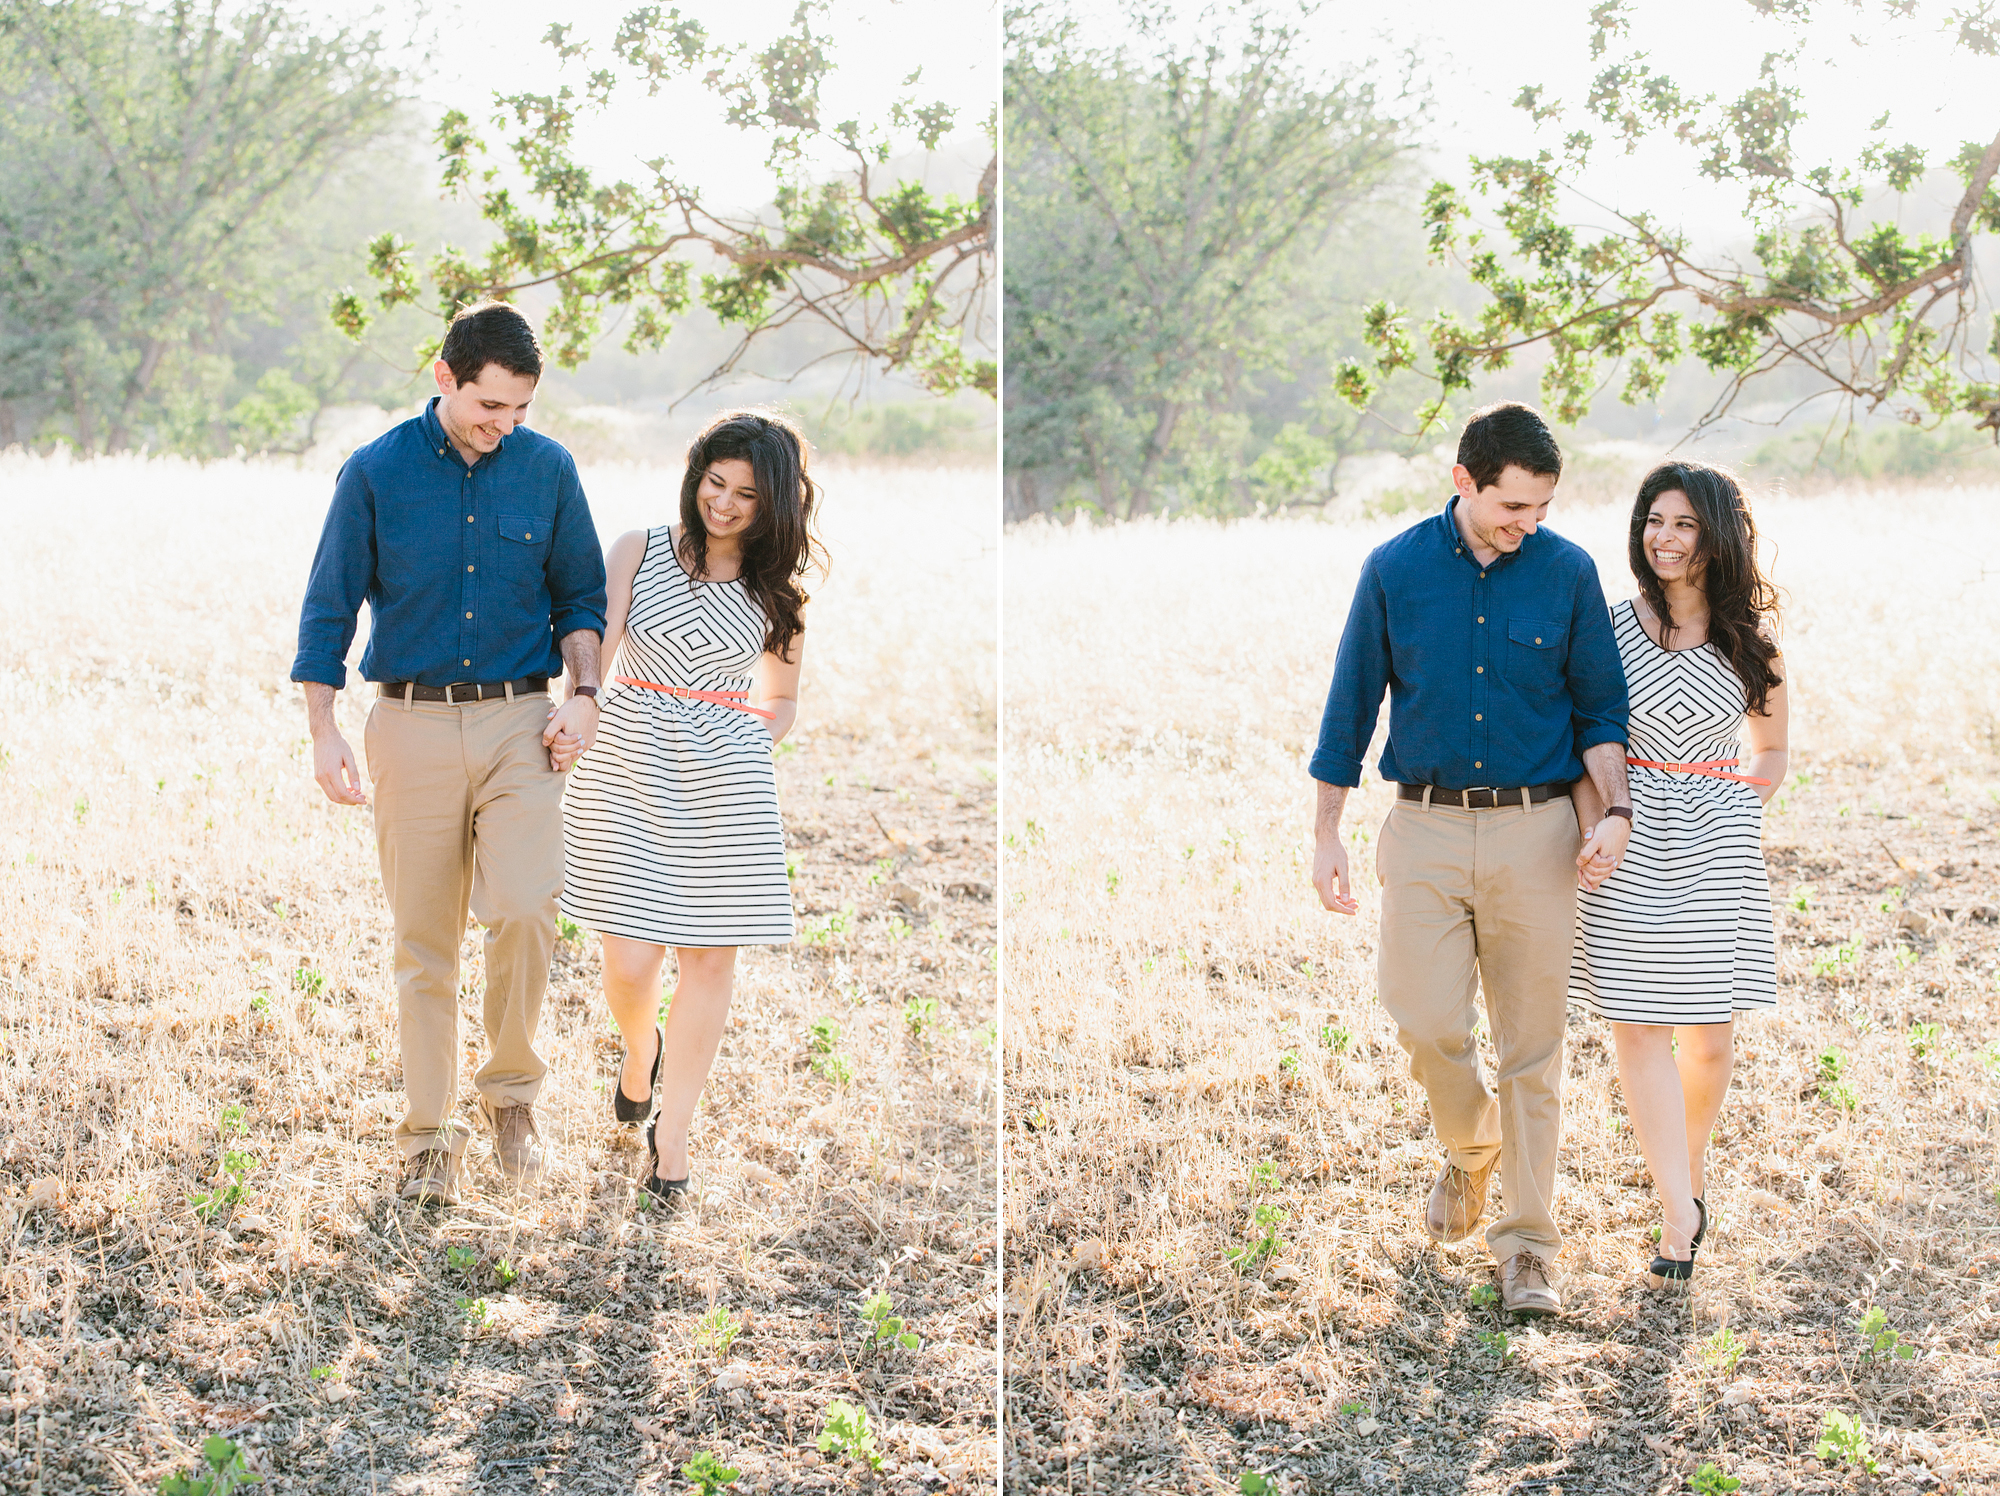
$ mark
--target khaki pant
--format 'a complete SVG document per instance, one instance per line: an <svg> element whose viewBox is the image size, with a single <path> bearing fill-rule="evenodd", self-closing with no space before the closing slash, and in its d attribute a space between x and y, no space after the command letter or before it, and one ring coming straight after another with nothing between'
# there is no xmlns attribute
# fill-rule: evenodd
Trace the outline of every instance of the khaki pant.
<svg viewBox="0 0 2000 1496"><path fill-rule="evenodd" d="M533 1047L556 933L556 903L562 877L561 802L563 778L553 770L542 742L550 698L540 694L466 705L378 699L369 715L364 740L383 883L393 917L402 1055L407 1109L396 1136L406 1158L440 1141L456 1155L465 1147L465 1129L453 1119L459 1068L459 952L469 908L485 928L484 1022L491 1055L474 1077L489 1124L496 1105L534 1102L547 1068Z"/></svg>
<svg viewBox="0 0 2000 1496"><path fill-rule="evenodd" d="M1451 1164L1474 1171L1499 1158L1504 1212L1485 1233L1488 1246L1501 1262L1524 1249L1553 1261L1562 1245L1551 1209L1560 1132L1560 1079L1576 901L1575 857L1581 841L1572 801L1558 796L1538 806L1467 810L1398 800L1381 829L1377 869L1383 881L1379 968L1379 994L1411 1059L1411 1073L1428 1094L1433 1125ZM1497 1087L1485 1071L1475 1034L1477 989L1482 987L1498 1059Z"/></svg>

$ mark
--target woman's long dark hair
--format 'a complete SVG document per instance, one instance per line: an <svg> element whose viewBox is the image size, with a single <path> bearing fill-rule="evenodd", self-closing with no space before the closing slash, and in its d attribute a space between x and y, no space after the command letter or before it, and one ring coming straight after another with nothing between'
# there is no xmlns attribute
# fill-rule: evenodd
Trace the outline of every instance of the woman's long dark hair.
<svg viewBox="0 0 2000 1496"><path fill-rule="evenodd" d="M1783 683L1771 665L1778 652L1776 640L1778 592L1757 567L1755 525L1739 479L1726 470L1694 462L1668 462L1656 467L1642 480L1630 519L1628 560L1641 592L1661 624L1661 645L1671 649L1675 627L1662 584L1646 555L1645 530L1654 502L1664 493L1677 490L1685 494L1700 524L1700 536L1688 570L1701 569L1700 583L1709 603L1708 640L1742 681L1749 712L1764 713L1770 689Z"/></svg>
<svg viewBox="0 0 2000 1496"><path fill-rule="evenodd" d="M810 598L798 581L813 565L825 570L825 556L814 530L817 489L807 471L807 443L796 426L778 414L762 410L737 410L718 415L690 444L682 487L680 551L689 572L699 579L706 574L708 534L700 512L699 489L709 467L717 461L744 460L751 466L758 495L756 513L740 544L739 578L768 620L764 650L788 658L794 641L805 631L801 611Z"/></svg>

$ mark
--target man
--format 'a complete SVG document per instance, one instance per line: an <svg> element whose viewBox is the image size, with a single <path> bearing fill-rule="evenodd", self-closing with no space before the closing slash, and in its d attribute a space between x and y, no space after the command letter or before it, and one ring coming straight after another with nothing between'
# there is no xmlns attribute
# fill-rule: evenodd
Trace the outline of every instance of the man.
<svg viewBox="0 0 2000 1496"><path fill-rule="evenodd" d="M607 585L602 553L570 454L522 425L538 385L542 358L531 326L514 307L488 302L464 309L451 322L433 370L439 391L424 411L353 453L341 468L308 583L292 680L304 683L317 782L336 805L366 804L354 756L333 717L361 602L369 604L372 627L360 674L379 686L365 734L383 886L392 911L407 1111L396 1133L404 1161L400 1192L406 1200L454 1204L467 1129L457 1121L459 949L469 908L485 928L484 1021L491 1054L476 1076L481 1114L493 1132L496 1163L517 1184L543 1168L532 1108L547 1068L533 1047L554 942L562 866L559 776L593 740ZM549 681L566 668L572 687L560 710L551 711Z"/></svg>
<svg viewBox="0 0 2000 1496"><path fill-rule="evenodd" d="M1378 966L1380 995L1427 1097L1446 1161L1426 1205L1426 1227L1440 1242L1464 1239L1480 1224L1495 1163L1504 1177L1504 1211L1485 1238L1501 1268L1502 1306L1513 1315L1554 1315L1562 1306L1548 1269L1562 1247L1551 1209L1559 1135L1561 1055L1578 877L1597 851L1620 859L1632 824L1624 755L1628 704L1621 663L1594 565L1584 550L1541 528L1561 470L1559 447L1535 410L1511 401L1475 412L1463 430L1446 509L1374 550L1360 571L1310 772L1318 783L1313 880L1327 910L1352 915L1357 908L1339 827L1348 789L1357 785L1386 685L1392 713L1380 770L1399 790L1378 842L1377 870L1383 884ZM1569 788L1587 769L1609 811L1582 846ZM1497 1090L1486 1074L1475 1035L1475 984L1483 989L1498 1056Z"/></svg>

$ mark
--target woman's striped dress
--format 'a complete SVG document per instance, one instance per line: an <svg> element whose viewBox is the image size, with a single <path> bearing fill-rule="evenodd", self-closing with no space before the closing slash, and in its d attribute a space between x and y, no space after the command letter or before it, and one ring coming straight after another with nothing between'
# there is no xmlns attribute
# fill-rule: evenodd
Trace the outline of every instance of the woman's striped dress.
<svg viewBox="0 0 2000 1496"><path fill-rule="evenodd" d="M1727 1022L1735 1011L1776 1006L1774 933L1768 879L1761 848L1762 804L1749 783L1632 765L1629 771L1635 819L1625 860L1597 890L1579 892L1577 933L1571 967L1569 998L1612 1021L1661 1025ZM1630 698L1629 756L1658 762L1697 763L1736 758L1746 700L1740 679L1712 647L1667 651L1650 639L1629 600L1611 609Z"/></svg>
<svg viewBox="0 0 2000 1496"><path fill-rule="evenodd" d="M602 933L679 947L720 947L787 942L795 933L769 731L762 718L730 707L637 687L611 685L608 678L597 738L570 774L564 805L565 874L559 908L571 918ZM705 691L747 691L763 649L765 614L740 583L694 581L675 552L672 529L663 525L648 532L614 675Z"/></svg>

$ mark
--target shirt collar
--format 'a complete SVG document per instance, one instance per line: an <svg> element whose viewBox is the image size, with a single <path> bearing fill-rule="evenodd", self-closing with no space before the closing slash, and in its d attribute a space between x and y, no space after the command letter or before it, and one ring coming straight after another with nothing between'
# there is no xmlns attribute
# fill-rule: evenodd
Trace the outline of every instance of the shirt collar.
<svg viewBox="0 0 2000 1496"><path fill-rule="evenodd" d="M439 457L464 465L463 460L452 445L437 413L441 395L432 395L427 402L419 418L422 423L427 446ZM480 464L495 461L505 449L508 439L504 437L494 451L481 455Z"/></svg>

